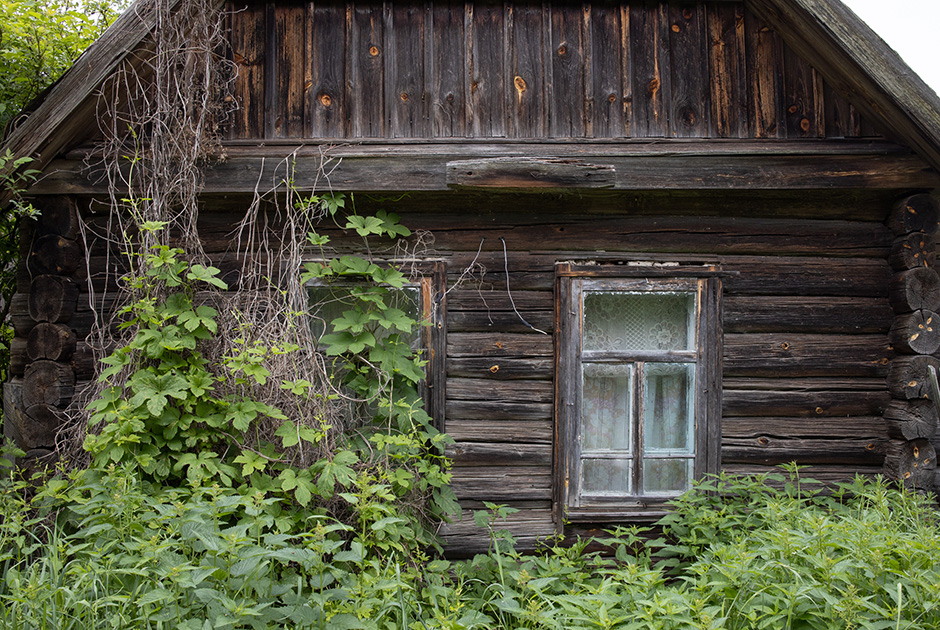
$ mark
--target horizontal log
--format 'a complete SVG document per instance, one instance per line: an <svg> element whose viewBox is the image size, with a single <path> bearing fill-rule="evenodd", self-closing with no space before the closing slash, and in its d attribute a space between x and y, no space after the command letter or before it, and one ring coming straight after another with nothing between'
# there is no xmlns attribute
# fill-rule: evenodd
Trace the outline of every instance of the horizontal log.
<svg viewBox="0 0 940 630"><path fill-rule="evenodd" d="M800 464L851 464L863 466L878 465L884 461L888 440L870 440L853 438L823 439L783 438L762 436L758 438L722 438L721 451L721 462L726 463L757 463L766 465L793 462Z"/></svg>
<svg viewBox="0 0 940 630"><path fill-rule="evenodd" d="M513 421L518 420L551 420L553 407L551 403L516 402L496 401L486 399L481 395L481 400L447 400L445 407L445 417L449 428L454 426L454 421L461 420L467 420L471 421L484 419Z"/></svg>
<svg viewBox="0 0 940 630"><path fill-rule="evenodd" d="M529 444L496 442L490 443L468 442L458 442L447 446L445 453L451 460L455 468L470 466L551 466L552 458L552 448L550 444L542 443Z"/></svg>
<svg viewBox="0 0 940 630"><path fill-rule="evenodd" d="M750 375L755 376L877 376L886 374L893 354L884 335L834 335L782 334L726 334L724 338L724 376Z"/></svg>
<svg viewBox="0 0 940 630"><path fill-rule="evenodd" d="M554 357L553 337L551 335L533 334L473 333L449 333L447 339L447 358L470 357L490 357L494 358L515 357Z"/></svg>
<svg viewBox="0 0 940 630"><path fill-rule="evenodd" d="M526 502L508 500L500 504L520 510L505 518L497 519L491 523L495 531L506 531L514 537L517 551L535 551L542 540L555 534L555 527L552 510L548 507L532 508L525 507ZM489 512L482 507L478 510L465 509L450 523L442 523L439 533L443 539L445 553L446 557L463 557L486 552L491 544L488 530L477 526L474 519L474 512L483 510Z"/></svg>
<svg viewBox="0 0 940 630"><path fill-rule="evenodd" d="M932 268L922 267L900 272L892 277L889 287L889 301L895 312L900 314L921 310L940 311L940 275Z"/></svg>
<svg viewBox="0 0 940 630"><path fill-rule="evenodd" d="M455 311L448 307L446 317L448 333L473 332L526 333L532 332L532 327L545 331L552 331L554 327L554 312L550 310L526 310L524 314L525 322L513 311Z"/></svg>
<svg viewBox="0 0 940 630"><path fill-rule="evenodd" d="M821 438L838 439L849 438L867 440L883 440L889 436L884 418L876 416L862 417L729 417L722 419L721 432L723 438L736 438L759 439L763 437L780 438Z"/></svg>
<svg viewBox="0 0 940 630"><path fill-rule="evenodd" d="M552 475L550 466L522 466L500 467L487 466L489 467L462 467L453 469L451 486L458 499L471 499L485 501L502 502L508 500L526 500L551 499L552 495L551 485Z"/></svg>
<svg viewBox="0 0 940 630"><path fill-rule="evenodd" d="M898 315L895 319L888 336L890 343L898 353L933 355L940 347L940 317L933 311L920 310L912 313Z"/></svg>
<svg viewBox="0 0 940 630"><path fill-rule="evenodd" d="M488 292L506 292L506 282L505 267L509 265L510 287L513 292L522 290L551 291L554 285L554 276L552 263L542 266L541 270L514 270L517 256L502 260L496 259L502 255L501 248L499 252L483 252L475 261L469 261L463 266L459 266L457 260L453 258L447 276L448 287L453 287L459 283L462 290L476 290ZM477 265L471 273L466 269L473 262ZM454 256L456 252L441 253ZM486 260L490 265L483 264L480 259ZM529 258L527 252L524 257Z"/></svg>
<svg viewBox="0 0 940 630"><path fill-rule="evenodd" d="M892 246L888 260L893 270L900 271L923 267L934 267L936 262L936 242L933 236L922 232L916 232L896 238Z"/></svg>
<svg viewBox="0 0 940 630"><path fill-rule="evenodd" d="M609 166L615 173L613 188L631 190L687 189L692 190L780 189L884 188L932 188L940 186L940 178L917 156L878 152L868 155L840 154L840 146L810 147L805 144L793 154L755 152L744 143L723 147L702 143L680 152L672 145L668 153L647 144L619 145L613 152L600 149L579 152L582 163ZM343 146L330 148L325 154L341 161L330 164L330 186L337 191L425 191L449 189L447 165L456 159L485 158L490 146L468 144L462 152L447 146L428 144L414 146ZM288 178L302 191L322 184L319 180L323 158L319 150L311 154L293 147L271 147L268 152L243 150L205 168L205 193L252 193L258 182L275 187ZM36 194L107 194L106 187L95 170L86 168L81 161L55 160L36 190ZM536 159L565 157L563 146L496 145L499 156ZM506 187L514 189L532 188L515 184Z"/></svg>
<svg viewBox="0 0 940 630"><path fill-rule="evenodd" d="M894 319L894 313L886 300L875 298L813 297L741 296L725 296L722 302L724 331L727 333L780 332L850 333L883 333L888 331Z"/></svg>
<svg viewBox="0 0 940 630"><path fill-rule="evenodd" d="M914 232L921 231L933 236L937 231L940 214L940 202L934 195L922 193L907 197L897 202L888 217L887 226L897 235L904 235Z"/></svg>
<svg viewBox="0 0 940 630"><path fill-rule="evenodd" d="M446 364L447 368L446 372L448 377L485 378L496 380L549 380L553 378L554 368L554 358L448 358Z"/></svg>
<svg viewBox="0 0 940 630"><path fill-rule="evenodd" d="M616 183L616 169L612 165L595 163L569 158L530 158L497 157L472 160L459 160L446 163L446 185L453 187L464 187L490 189L501 189L606 188L613 188Z"/></svg>
<svg viewBox="0 0 940 630"><path fill-rule="evenodd" d="M896 439L911 440L920 438L927 439L933 439L937 434L940 423L937 408L933 401L927 400L912 400L908 401L892 400L884 412L884 420L889 436Z"/></svg>
<svg viewBox="0 0 940 630"><path fill-rule="evenodd" d="M495 381L491 379L451 378L446 381L446 394L448 400L459 400L482 401L495 403L516 402L552 403L554 394L553 384L549 381Z"/></svg>
<svg viewBox="0 0 940 630"><path fill-rule="evenodd" d="M829 485L843 483L851 483L857 475L868 476L870 477L884 473L882 465L874 466L809 464L799 470L799 479L817 481L824 485ZM730 474L744 476L766 474L778 474L788 478L789 474L777 465L745 464L723 464L722 469ZM768 480L767 485L774 487L781 487L782 483ZM805 489L818 489L822 486L813 484L806 484Z"/></svg>
<svg viewBox="0 0 940 630"><path fill-rule="evenodd" d="M863 391L820 390L816 391L733 390L726 386L722 394L722 413L724 418L733 417L789 417L822 418L852 416L873 416L882 414L891 398L887 390Z"/></svg>
<svg viewBox="0 0 940 630"><path fill-rule="evenodd" d="M480 311L514 313L513 306L524 315L531 310L554 311L554 298L551 291L538 291L512 290L512 299L505 290L493 289L468 289L455 289L447 294L447 305L448 311Z"/></svg>
<svg viewBox="0 0 940 630"><path fill-rule="evenodd" d="M519 420L515 419L497 420L485 418L464 420L447 418L445 430L457 443L474 442L537 443L551 443L553 439L553 425L550 417L543 420Z"/></svg>
<svg viewBox="0 0 940 630"><path fill-rule="evenodd" d="M726 296L741 294L756 295L803 296L887 297L891 270L886 260L858 258L808 258L785 257L721 257L722 270L736 273L723 279L723 289Z"/></svg>

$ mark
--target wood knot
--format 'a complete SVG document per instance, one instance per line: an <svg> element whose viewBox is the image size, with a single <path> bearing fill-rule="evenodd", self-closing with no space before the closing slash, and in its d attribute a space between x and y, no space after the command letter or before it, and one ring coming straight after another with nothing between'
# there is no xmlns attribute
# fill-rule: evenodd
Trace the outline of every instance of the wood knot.
<svg viewBox="0 0 940 630"><path fill-rule="evenodd" d="M905 480L909 479L912 475L912 474L910 471L906 471L902 476Z"/></svg>
<svg viewBox="0 0 940 630"><path fill-rule="evenodd" d="M673 24L671 27L672 32L677 33L679 33L681 30L680 26L677 24Z"/></svg>
<svg viewBox="0 0 940 630"><path fill-rule="evenodd" d="M611 104L612 103L616 102L617 98L618 97L614 94L612 93L608 96L608 100Z"/></svg>
<svg viewBox="0 0 940 630"><path fill-rule="evenodd" d="M516 75L513 82L516 90L521 100L522 95L527 89L527 85L525 80L520 76Z"/></svg>
<svg viewBox="0 0 940 630"><path fill-rule="evenodd" d="M332 99L330 95L325 93L321 93L318 97L320 104L325 107L330 107L332 103Z"/></svg>
<svg viewBox="0 0 940 630"><path fill-rule="evenodd" d="M500 369L498 364L490 367L489 370L491 373L496 374L499 370Z"/></svg>
<svg viewBox="0 0 940 630"><path fill-rule="evenodd" d="M784 342L780 344L780 347L784 350L788 350L790 349L790 345L788 342Z"/></svg>
<svg viewBox="0 0 940 630"><path fill-rule="evenodd" d="M809 132L811 125L809 119L805 118L803 118L800 123L800 127L803 132Z"/></svg>
<svg viewBox="0 0 940 630"><path fill-rule="evenodd" d="M916 446L914 446L913 449L913 457L916 458L914 459L919 458L919 448Z"/></svg>
<svg viewBox="0 0 940 630"><path fill-rule="evenodd" d="M793 114L797 113L798 109L798 105L794 104L788 108L788 113Z"/></svg>
<svg viewBox="0 0 940 630"><path fill-rule="evenodd" d="M815 413L818 415L820 415L824 413L824 409L821 407L816 407L815 409Z"/></svg>
<svg viewBox="0 0 940 630"><path fill-rule="evenodd" d="M498 341L494 344L497 349L503 349L503 345L502 342Z"/></svg>
<svg viewBox="0 0 940 630"><path fill-rule="evenodd" d="M404 102L408 101L409 99L409 97L407 93L406 92L402 92L400 95L400 99Z"/></svg>
<svg viewBox="0 0 940 630"><path fill-rule="evenodd" d="M757 440L759 444L764 445L770 444L769 443L769 439L766 437L762 437Z"/></svg>
<svg viewBox="0 0 940 630"><path fill-rule="evenodd" d="M868 443L865 448L866 448L867 451L871 451L875 450L875 444L873 443Z"/></svg>
<svg viewBox="0 0 940 630"><path fill-rule="evenodd" d="M369 48L369 52L370 56L375 57L379 55L379 48L373 45Z"/></svg>
<svg viewBox="0 0 940 630"><path fill-rule="evenodd" d="M693 17L693 12L691 8L687 7L685 9L684 7L682 14L684 19L689 20Z"/></svg>
<svg viewBox="0 0 940 630"><path fill-rule="evenodd" d="M661 83L659 78L653 78L648 85L648 90L649 94L654 95L657 93L660 87Z"/></svg>
<svg viewBox="0 0 940 630"><path fill-rule="evenodd" d="M567 49L565 44L561 44L563 45L560 45L557 51L558 55L561 56L565 56L567 53Z"/></svg>

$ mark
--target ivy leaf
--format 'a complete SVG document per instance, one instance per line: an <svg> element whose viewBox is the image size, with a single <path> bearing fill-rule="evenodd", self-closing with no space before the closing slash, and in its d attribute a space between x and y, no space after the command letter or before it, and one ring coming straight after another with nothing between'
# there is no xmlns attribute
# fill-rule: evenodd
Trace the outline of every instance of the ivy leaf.
<svg viewBox="0 0 940 630"><path fill-rule="evenodd" d="M321 341L327 346L326 353L329 356L336 356L348 353L357 354L361 352L367 347L374 347L376 343L375 336L370 332L365 330L356 335L346 331L322 336Z"/></svg>
<svg viewBox="0 0 940 630"><path fill-rule="evenodd" d="M382 223L382 227L386 235L393 239L399 236L406 237L411 235L411 231L406 227L399 223L400 219L398 215L393 213L389 214L383 210L376 212L376 216Z"/></svg>
<svg viewBox="0 0 940 630"><path fill-rule="evenodd" d="M228 288L227 284L216 276L220 273L220 269L213 266L207 267L197 264L191 266L186 279L201 281L217 287L224 290Z"/></svg>
<svg viewBox="0 0 940 630"><path fill-rule="evenodd" d="M330 242L330 237L325 235L321 235L314 231L308 233L307 239L310 244L316 246L321 246L325 245Z"/></svg>
<svg viewBox="0 0 940 630"><path fill-rule="evenodd" d="M381 235L384 231L382 219L372 216L364 217L356 215L348 217L345 229L355 229L359 236L364 237L371 235Z"/></svg>
<svg viewBox="0 0 940 630"><path fill-rule="evenodd" d="M325 194L322 198L322 203L326 206L327 210L331 216L335 216L339 209L345 208L345 199L344 195L338 194Z"/></svg>
<svg viewBox="0 0 940 630"><path fill-rule="evenodd" d="M405 333L410 333L415 322L410 316L400 309L394 308L389 308L384 310L378 320L379 325L388 329L395 329Z"/></svg>
<svg viewBox="0 0 940 630"><path fill-rule="evenodd" d="M344 311L342 317L337 318L332 321L332 325L335 331L342 331L347 330L354 334L358 334L362 332L367 324L374 319L374 316L361 310L357 309Z"/></svg>
<svg viewBox="0 0 940 630"><path fill-rule="evenodd" d="M213 334L217 333L217 325L215 318L218 314L218 310L205 305L201 305L194 310L188 310L177 316L177 322L187 330L194 333L200 326L204 327L207 331Z"/></svg>

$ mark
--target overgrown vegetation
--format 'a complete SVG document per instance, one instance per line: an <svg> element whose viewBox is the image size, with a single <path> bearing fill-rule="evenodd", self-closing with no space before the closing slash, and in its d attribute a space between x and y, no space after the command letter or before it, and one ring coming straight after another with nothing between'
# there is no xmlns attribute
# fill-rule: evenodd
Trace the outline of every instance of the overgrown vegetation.
<svg viewBox="0 0 940 630"><path fill-rule="evenodd" d="M540 555L519 555L500 523L509 510L496 505L479 520L492 531L491 551L467 561L401 562L395 547L403 534L401 518L386 515L359 531L317 512L292 506L289 520L299 526L283 530L288 499L255 491L194 483L184 488L156 487L142 481L138 467L124 463L51 481L30 499L26 483L5 472L0 509L7 517L0 526L0 618L4 628L498 628L735 629L817 628L928 629L940 626L940 595L937 591L940 526L926 498L873 480L859 479L826 496L808 490L812 483L792 475L776 490L777 478L720 478L708 480L676 502L676 512L662 521L663 536L649 540L639 528L619 529L601 541L613 555L586 552L589 540L563 547L550 541Z"/></svg>

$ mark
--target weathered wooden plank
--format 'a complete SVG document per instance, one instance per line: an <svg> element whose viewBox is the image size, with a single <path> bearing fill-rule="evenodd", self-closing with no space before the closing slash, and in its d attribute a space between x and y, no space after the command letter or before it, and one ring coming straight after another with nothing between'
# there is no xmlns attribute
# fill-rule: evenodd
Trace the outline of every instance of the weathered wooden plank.
<svg viewBox="0 0 940 630"><path fill-rule="evenodd" d="M861 134L860 125L860 118L856 109L828 83L824 81L824 90L823 94L825 110L825 125L827 138L846 138L857 137Z"/></svg>
<svg viewBox="0 0 940 630"><path fill-rule="evenodd" d="M460 378L451 378L446 381L447 399L453 401L459 400L484 401L495 404L506 403L553 403L553 387L551 382L545 381L495 381L488 379Z"/></svg>
<svg viewBox="0 0 940 630"><path fill-rule="evenodd" d="M554 371L554 362L552 358L448 358L447 365L447 375L451 377L484 378L499 380L551 379Z"/></svg>
<svg viewBox="0 0 940 630"><path fill-rule="evenodd" d="M447 340L447 358L468 357L490 357L494 358L511 357L548 357L553 356L553 339L551 335L529 334L483 333L450 333Z"/></svg>
<svg viewBox="0 0 940 630"><path fill-rule="evenodd" d="M470 4L468 29L469 49L468 70L470 78L468 113L470 117L470 129L472 137L506 137L505 93L507 89L505 68L506 52L504 4L487 2Z"/></svg>
<svg viewBox="0 0 940 630"><path fill-rule="evenodd" d="M707 20L709 39L708 43L711 85L710 102L712 111L710 121L712 136L723 138L745 138L748 134L746 99L747 95L743 4L712 3L708 6Z"/></svg>
<svg viewBox="0 0 940 630"><path fill-rule="evenodd" d="M723 302L723 316L724 332L731 333L766 332L867 333L887 332L892 325L894 313L886 299L817 297L800 296L792 297L780 297L726 296Z"/></svg>
<svg viewBox="0 0 940 630"><path fill-rule="evenodd" d="M632 69L632 88L633 100L632 137L666 137L668 132L667 107L671 101L669 68L671 60L669 53L667 5L631 4L629 20Z"/></svg>
<svg viewBox="0 0 940 630"><path fill-rule="evenodd" d="M457 442L446 447L445 455L450 458L455 467L484 466L543 466L547 467L551 465L552 446L546 443L536 444L529 444L523 443L509 444L505 443Z"/></svg>
<svg viewBox="0 0 940 630"><path fill-rule="evenodd" d="M594 3L591 8L591 39L590 60L592 89L590 98L593 104L593 137L619 138L630 136L632 106L631 61L629 6Z"/></svg>
<svg viewBox="0 0 940 630"><path fill-rule="evenodd" d="M274 73L274 84L275 94L273 111L266 112L267 116L273 117L273 136L279 138L293 138L302 137L304 132L305 78L305 55L306 51L305 28L305 6L298 4L275 6L274 11L274 23L275 39L270 45L274 52L272 59L274 65L268 67L266 71Z"/></svg>
<svg viewBox="0 0 940 630"><path fill-rule="evenodd" d="M502 503L519 510L506 518L496 520L493 524L494 529L508 531L515 539L515 548L520 551L528 551L535 550L542 539L551 536L555 533L555 526L552 520L552 509L546 505L530 501L510 501ZM455 522L442 524L440 534L444 541L445 554L449 557L462 557L487 551L490 544L489 532L485 529L479 527L475 524L473 512L485 509L482 504L474 509L466 508L455 518ZM476 502L462 501L462 505ZM534 508L529 505L534 503L539 506Z"/></svg>
<svg viewBox="0 0 940 630"><path fill-rule="evenodd" d="M747 67L749 94L749 114L752 137L761 138L785 137L786 128L783 114L781 76L783 47L776 33L752 13L748 11L745 16Z"/></svg>
<svg viewBox="0 0 940 630"><path fill-rule="evenodd" d="M835 416L873 416L882 414L891 398L886 389L857 390L840 388L838 383L826 383L824 379L819 380L819 389L798 390L772 389L741 389L738 383L729 383L730 379L725 379L722 413L724 418L733 417L802 417L825 418Z"/></svg>
<svg viewBox="0 0 940 630"><path fill-rule="evenodd" d="M467 135L467 86L469 81L466 68L467 48L465 33L466 10L464 1L434 2L430 12L432 21L430 50L429 97L432 130L431 135L437 138L462 137Z"/></svg>
<svg viewBox="0 0 940 630"><path fill-rule="evenodd" d="M808 417L787 418L783 417L729 417L722 420L722 436L727 438L756 439L763 437L788 438L828 438L832 439L855 438L866 440L881 439L888 439L888 429L883 418L878 416L866 417L830 417L826 418Z"/></svg>
<svg viewBox="0 0 940 630"><path fill-rule="evenodd" d="M511 467L463 467L454 469L451 484L453 490L459 500L472 499L488 501L517 500L542 500L551 498L551 469L547 466L513 466Z"/></svg>
<svg viewBox="0 0 940 630"><path fill-rule="evenodd" d="M784 47L783 105L785 109L786 136L790 138L802 138L825 137L825 110L822 100L822 79L805 59L799 56L788 47Z"/></svg>
<svg viewBox="0 0 940 630"><path fill-rule="evenodd" d="M542 5L520 3L507 6L507 28L510 36L507 42L512 83L508 92L509 128L507 135L516 138L532 138L545 137L547 133L548 109L547 95L548 85L545 66L545 48L549 43L543 40L547 31L546 18Z"/></svg>
<svg viewBox="0 0 940 630"><path fill-rule="evenodd" d="M309 70L309 86L306 90L305 117L306 136L314 138L340 138L346 136L346 107L345 64L348 39L346 17L346 12L329 3L311 2L307 5L307 19L308 29L306 58Z"/></svg>
<svg viewBox="0 0 940 630"><path fill-rule="evenodd" d="M742 375L765 376L883 376L887 374L889 363L894 355L885 335L846 335L782 334L726 334L724 341L725 346L724 374L728 376Z"/></svg>
<svg viewBox="0 0 940 630"><path fill-rule="evenodd" d="M393 137L420 138L429 136L431 129L428 118L428 105L425 87L425 5L415 3L392 3L386 5L386 91L386 108L389 118L389 135Z"/></svg>
<svg viewBox="0 0 940 630"><path fill-rule="evenodd" d="M264 91L266 11L264 3L246 5L239 11L232 14L229 41L232 53L232 59L237 69L237 74L232 87L232 95L239 107L232 115L232 122L228 128L228 138L264 138L264 102L263 97Z"/></svg>
<svg viewBox="0 0 940 630"><path fill-rule="evenodd" d="M889 440L869 440L853 438L825 439L777 438L763 436L759 438L722 438L721 461L730 464L754 463L767 465L794 462L801 464L842 464L866 466L878 465L884 461Z"/></svg>
<svg viewBox="0 0 940 630"><path fill-rule="evenodd" d="M539 311L527 310L524 315L525 323L514 312L494 311L456 311L448 309L447 316L448 329L452 332L475 332L498 331L502 333L522 333L531 332L530 325L544 331L551 331L554 324L554 313L550 311Z"/></svg>
<svg viewBox="0 0 940 630"><path fill-rule="evenodd" d="M550 403L537 403L521 401L465 400L449 400L445 403L447 423L449 428L452 422L461 421L477 421L484 418L489 421L502 420L510 421L543 420L551 419L552 407ZM520 434L515 440L524 441L529 439L526 435Z"/></svg>
<svg viewBox="0 0 940 630"><path fill-rule="evenodd" d="M448 417L446 423L446 432L458 443L472 442L541 443L551 443L553 439L553 428L551 419L542 419L530 420L514 416L513 418L493 419L452 419Z"/></svg>
<svg viewBox="0 0 940 630"><path fill-rule="evenodd" d="M513 311L513 305L524 315L531 310L553 310L554 303L551 291L539 291L513 290L511 299L505 289L468 289L455 289L447 295L448 310L467 310L496 312L501 311Z"/></svg>
<svg viewBox="0 0 940 630"><path fill-rule="evenodd" d="M485 158L474 160L456 160L447 164L447 186L489 189L496 188L534 189L551 188L613 188L616 182L616 170L613 165L593 163L570 159L520 158Z"/></svg>
<svg viewBox="0 0 940 630"><path fill-rule="evenodd" d="M709 75L705 12L703 2L668 6L671 69L670 135L674 137L707 137L709 128L710 104L710 79Z"/></svg>
<svg viewBox="0 0 940 630"><path fill-rule="evenodd" d="M349 17L347 55L347 93L346 100L349 119L349 136L357 138L377 138L386 136L385 87L385 73L386 57L383 22L383 3L374 0L367 2L356 2Z"/></svg>
<svg viewBox="0 0 940 630"><path fill-rule="evenodd" d="M550 111L550 136L557 138L570 138L583 137L591 133L590 122L591 116L588 110L587 93L589 76L590 28L590 7L581 3L549 4L551 27L550 49L551 55Z"/></svg>
<svg viewBox="0 0 940 630"><path fill-rule="evenodd" d="M738 275L729 275L722 284L728 297L735 294L760 295L788 295L866 297L887 297L891 271L886 260L855 258L805 258L782 257L742 258L723 258L723 268L729 271L737 271Z"/></svg>
<svg viewBox="0 0 940 630"><path fill-rule="evenodd" d="M799 480L805 480L813 479L822 485L812 484L805 484L806 489L821 489L828 485L852 482L856 475L871 476L882 474L883 470L881 466L849 466L841 465L809 464L799 471ZM776 474L788 478L789 474L778 466L768 466L750 463L746 464L736 464L730 463L721 467L731 474L748 476L762 474ZM768 480L767 485L774 487L781 487L781 482Z"/></svg>

